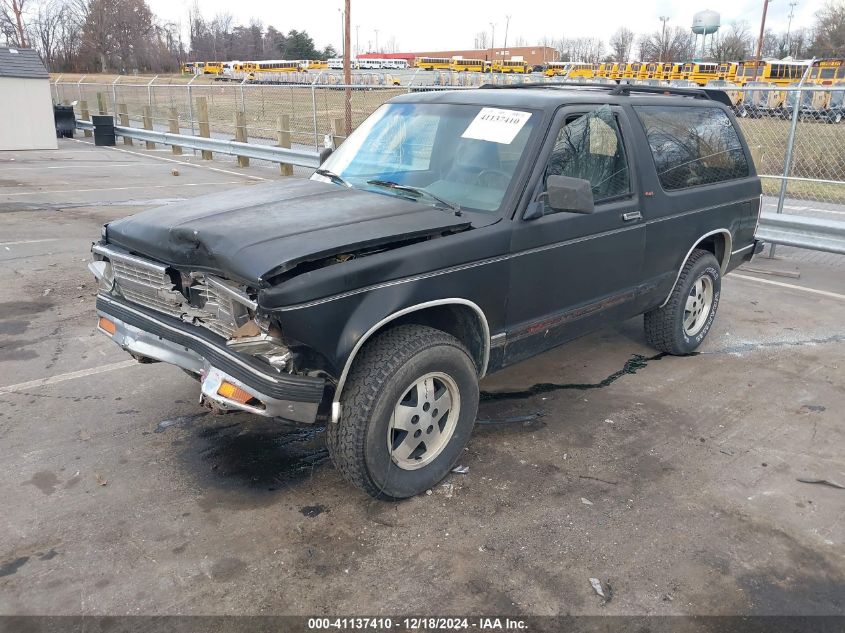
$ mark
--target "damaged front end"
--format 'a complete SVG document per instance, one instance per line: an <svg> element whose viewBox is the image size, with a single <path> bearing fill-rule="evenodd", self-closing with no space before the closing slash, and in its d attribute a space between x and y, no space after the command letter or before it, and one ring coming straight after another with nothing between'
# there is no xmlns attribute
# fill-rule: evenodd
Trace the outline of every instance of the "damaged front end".
<svg viewBox="0 0 845 633"><path fill-rule="evenodd" d="M219 412L240 410L268 417L280 417L298 422L312 423L317 419L326 381L322 377L297 373L295 363L297 355L285 342L277 325L261 313L252 290L207 272L183 271L136 255L113 245L98 242L92 248L94 260L88 265L99 284L97 308L99 318L98 329L141 362L161 361L174 364L199 377L202 384L201 402Z"/></svg>

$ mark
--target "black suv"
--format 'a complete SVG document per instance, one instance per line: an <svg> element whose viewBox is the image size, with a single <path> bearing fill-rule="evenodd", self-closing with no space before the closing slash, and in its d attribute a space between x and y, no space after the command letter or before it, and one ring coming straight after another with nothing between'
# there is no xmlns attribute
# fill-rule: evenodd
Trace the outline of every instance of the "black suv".
<svg viewBox="0 0 845 633"><path fill-rule="evenodd" d="M366 120L324 163L310 180L289 179L189 200L122 219L105 226L90 267L99 281L98 328L141 362L162 361L176 364L201 381L202 401L217 411L238 410L305 423L325 422L331 458L346 478L376 498L404 498L428 489L451 470L468 440L476 417L481 377L606 325L644 313L646 338L655 348L674 355L692 353L707 334L717 311L722 276L760 250L754 237L762 191L750 154L722 92L629 86L541 85L410 94L392 99Z"/></svg>

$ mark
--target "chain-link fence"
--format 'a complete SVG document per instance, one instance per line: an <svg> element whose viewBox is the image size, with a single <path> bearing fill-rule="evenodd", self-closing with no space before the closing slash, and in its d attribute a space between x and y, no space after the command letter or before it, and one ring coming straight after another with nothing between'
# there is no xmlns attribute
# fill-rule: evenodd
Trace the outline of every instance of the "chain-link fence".
<svg viewBox="0 0 845 633"><path fill-rule="evenodd" d="M129 125L193 135L206 134L216 138L237 138L237 116L241 112L248 142L271 144L289 143L294 148L321 148L327 134L343 139L345 132L345 104L348 91L353 129L385 101L397 95L413 91L476 86L483 83L557 82L561 79L530 75L501 75L407 71L404 76L374 73L356 74L350 87L341 85L338 74L295 74L277 77L273 83L238 81L215 81L202 77L180 79L109 77L90 81L85 77L60 77L53 82L53 97L60 102L75 103L77 114L104 112ZM845 220L845 84L833 86L777 87L766 85L745 88L725 87L753 154L758 172L763 179L765 210Z"/></svg>

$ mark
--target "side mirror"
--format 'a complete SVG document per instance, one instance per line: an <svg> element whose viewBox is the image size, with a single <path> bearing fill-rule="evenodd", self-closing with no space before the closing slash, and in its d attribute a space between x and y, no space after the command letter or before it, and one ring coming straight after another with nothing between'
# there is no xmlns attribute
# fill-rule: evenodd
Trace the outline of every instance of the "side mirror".
<svg viewBox="0 0 845 633"><path fill-rule="evenodd" d="M319 162L321 166L329 157L333 152L333 148L327 147L320 150L319 155Z"/></svg>
<svg viewBox="0 0 845 633"><path fill-rule="evenodd" d="M552 175L547 178L547 189L546 193L549 205L553 210L558 211L575 213L590 214L594 212L594 198L590 181L582 179L558 175Z"/></svg>

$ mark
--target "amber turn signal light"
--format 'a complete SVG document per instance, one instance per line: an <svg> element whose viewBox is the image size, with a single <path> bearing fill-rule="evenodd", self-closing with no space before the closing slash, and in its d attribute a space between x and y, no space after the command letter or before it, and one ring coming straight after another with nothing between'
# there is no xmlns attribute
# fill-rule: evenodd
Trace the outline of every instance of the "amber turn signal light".
<svg viewBox="0 0 845 633"><path fill-rule="evenodd" d="M104 317L100 317L98 323L98 328L112 336L116 333L116 327L115 323L109 320Z"/></svg>
<svg viewBox="0 0 845 633"><path fill-rule="evenodd" d="M242 404L245 404L254 399L252 395L241 388L231 383L223 381L217 391L218 395Z"/></svg>

